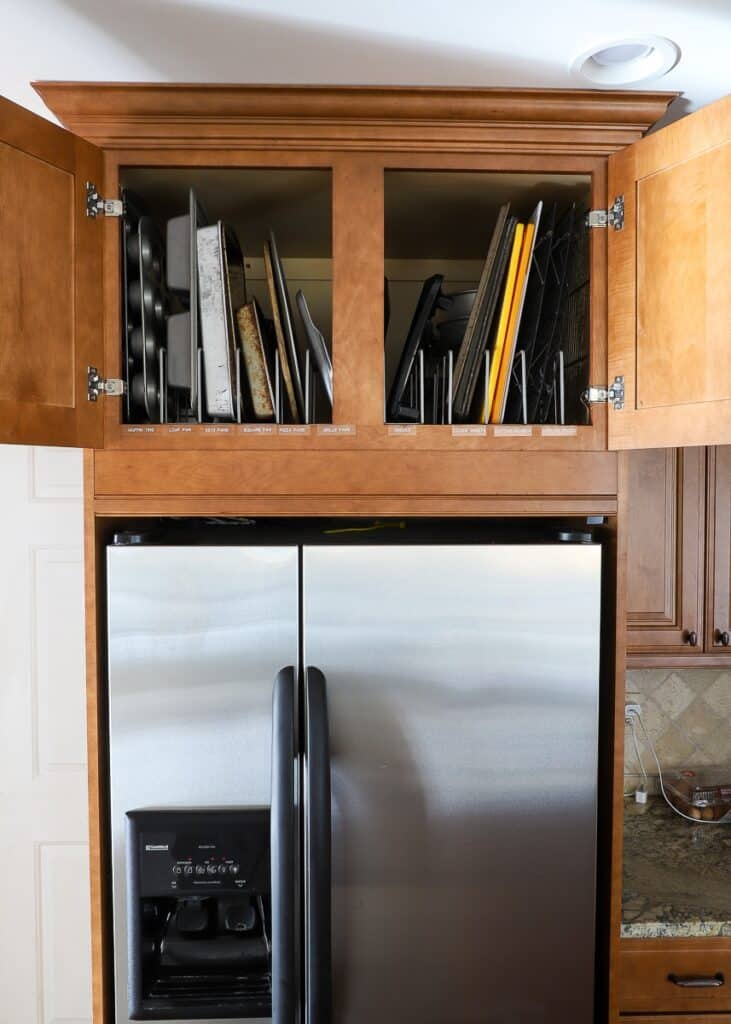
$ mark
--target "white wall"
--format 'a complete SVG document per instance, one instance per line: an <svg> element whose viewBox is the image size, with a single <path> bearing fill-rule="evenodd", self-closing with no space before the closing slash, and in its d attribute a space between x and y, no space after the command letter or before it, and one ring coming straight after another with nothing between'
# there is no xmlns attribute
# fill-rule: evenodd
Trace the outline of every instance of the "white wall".
<svg viewBox="0 0 731 1024"><path fill-rule="evenodd" d="M684 91L687 99L678 112L707 103L729 91L728 55L731 50L731 20L728 0L560 0L513 0L512 4L471 0L370 0L365 4L335 0L155 0L0 0L3 45L0 66L0 93L41 113L43 106L29 84L32 79L145 81L196 81L569 87L578 83L569 70L572 59L590 48L641 33L668 36L681 47L680 64L667 77L641 87Z"/></svg>

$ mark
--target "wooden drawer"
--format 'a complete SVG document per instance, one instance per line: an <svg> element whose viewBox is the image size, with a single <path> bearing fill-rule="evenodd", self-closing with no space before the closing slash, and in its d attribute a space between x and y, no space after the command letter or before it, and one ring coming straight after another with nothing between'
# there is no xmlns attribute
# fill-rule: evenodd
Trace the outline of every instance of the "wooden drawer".
<svg viewBox="0 0 731 1024"><path fill-rule="evenodd" d="M731 1024L731 1014L705 1014L659 1015L644 1015L618 1016L613 1024Z"/></svg>
<svg viewBox="0 0 731 1024"><path fill-rule="evenodd" d="M623 950L620 956L619 996L618 1001L620 1013L670 1013L731 1012L731 948L711 948L699 949L676 947L662 950ZM681 982L700 978L724 980L718 987L691 987Z"/></svg>

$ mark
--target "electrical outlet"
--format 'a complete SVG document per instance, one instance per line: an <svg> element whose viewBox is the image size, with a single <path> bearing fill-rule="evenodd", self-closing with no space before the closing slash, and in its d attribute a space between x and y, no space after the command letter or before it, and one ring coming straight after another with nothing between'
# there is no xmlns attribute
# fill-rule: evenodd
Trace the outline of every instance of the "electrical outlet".
<svg viewBox="0 0 731 1024"><path fill-rule="evenodd" d="M641 705L638 703L625 703L625 721L629 722L632 716L641 717Z"/></svg>

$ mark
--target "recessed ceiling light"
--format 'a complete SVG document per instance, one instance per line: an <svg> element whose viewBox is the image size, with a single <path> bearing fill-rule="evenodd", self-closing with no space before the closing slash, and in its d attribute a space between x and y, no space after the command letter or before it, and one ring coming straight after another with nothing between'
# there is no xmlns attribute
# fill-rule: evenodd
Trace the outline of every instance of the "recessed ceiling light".
<svg viewBox="0 0 731 1024"><path fill-rule="evenodd" d="M623 44L615 44L597 51L592 56L593 61L603 66L613 66L619 64L624 64L647 56L653 52L654 47L646 43L625 43Z"/></svg>
<svg viewBox="0 0 731 1024"><path fill-rule="evenodd" d="M572 72L597 85L608 87L638 83L663 76L677 64L680 58L680 48L668 38L650 35L623 39L595 47L576 58L571 65Z"/></svg>

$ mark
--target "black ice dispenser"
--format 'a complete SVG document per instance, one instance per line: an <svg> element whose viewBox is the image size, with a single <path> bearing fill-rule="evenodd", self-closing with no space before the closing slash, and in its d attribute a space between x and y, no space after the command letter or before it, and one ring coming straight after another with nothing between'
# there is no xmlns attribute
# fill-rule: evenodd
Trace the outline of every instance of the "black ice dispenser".
<svg viewBox="0 0 731 1024"><path fill-rule="evenodd" d="M142 810L128 812L128 866L129 1016L131 1020L186 1020L256 1018L271 1016L271 959L270 812L266 808L211 810Z"/></svg>

